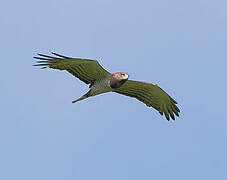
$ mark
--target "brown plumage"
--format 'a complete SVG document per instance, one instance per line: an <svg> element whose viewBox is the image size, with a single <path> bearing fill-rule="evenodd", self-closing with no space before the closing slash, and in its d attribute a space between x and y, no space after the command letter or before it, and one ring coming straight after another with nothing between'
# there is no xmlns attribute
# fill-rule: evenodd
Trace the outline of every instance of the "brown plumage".
<svg viewBox="0 0 227 180"><path fill-rule="evenodd" d="M180 109L176 106L177 102L172 98L164 91L156 85L149 83L128 80L129 76L126 72L120 72L111 74L103 68L100 65L96 60L73 58L68 57L55 53L51 53L57 57L55 57L39 54L38 53L39 57L33 57L39 60L35 66L40 66L43 68L47 67L60 70L65 70L67 71L87 84L90 84L90 89L87 93L77 100L73 101L73 103L83 100L89 97L108 92L114 92L135 98L144 103L149 107L152 107L158 111L162 115L164 114L167 120L169 120L169 115L175 121L175 116L179 116Z"/></svg>

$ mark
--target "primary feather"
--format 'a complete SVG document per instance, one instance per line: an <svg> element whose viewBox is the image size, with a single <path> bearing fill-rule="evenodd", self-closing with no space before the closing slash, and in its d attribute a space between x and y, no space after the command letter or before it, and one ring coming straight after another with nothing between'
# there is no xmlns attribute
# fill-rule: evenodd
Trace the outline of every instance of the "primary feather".
<svg viewBox="0 0 227 180"><path fill-rule="evenodd" d="M57 56L58 57L53 57L41 54L37 54L41 57L34 57L35 59L39 59L38 64L34 65L35 66L40 66L44 68L48 67L51 68L61 70L65 70L67 71L87 84L88 84L94 83L95 80L103 78L108 76L110 73L100 66L100 64L95 60L86 59L74 58L67 57L56 53L51 53L53 54Z"/></svg>
<svg viewBox="0 0 227 180"><path fill-rule="evenodd" d="M118 93L128 96L133 97L144 103L149 107L152 107L158 111L161 115L165 114L166 119L169 120L169 115L174 121L175 119L174 113L177 117L178 116L180 111L176 105L178 103L173 99L164 91L159 87L156 85L149 83L134 81L129 80L119 88L114 91Z"/></svg>

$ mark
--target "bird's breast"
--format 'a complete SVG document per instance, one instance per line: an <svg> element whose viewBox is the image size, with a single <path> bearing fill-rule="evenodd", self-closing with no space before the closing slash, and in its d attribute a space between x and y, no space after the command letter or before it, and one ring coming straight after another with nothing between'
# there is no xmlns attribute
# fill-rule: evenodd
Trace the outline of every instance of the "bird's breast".
<svg viewBox="0 0 227 180"><path fill-rule="evenodd" d="M112 91L112 88L110 86L109 79L99 79L101 80L96 80L92 86L91 87L91 94L94 95L100 94Z"/></svg>
<svg viewBox="0 0 227 180"><path fill-rule="evenodd" d="M116 89L122 86L127 80L128 79L124 79L120 80L116 80L111 82L110 80L110 87L114 89Z"/></svg>

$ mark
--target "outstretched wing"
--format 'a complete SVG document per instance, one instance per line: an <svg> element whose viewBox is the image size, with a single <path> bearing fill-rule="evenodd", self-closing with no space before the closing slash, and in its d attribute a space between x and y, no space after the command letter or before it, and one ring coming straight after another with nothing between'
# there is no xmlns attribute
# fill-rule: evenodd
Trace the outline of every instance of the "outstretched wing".
<svg viewBox="0 0 227 180"><path fill-rule="evenodd" d="M115 90L115 92L128 96L133 97L144 103L148 106L150 107L151 106L157 110L161 115L165 114L166 119L169 120L169 115L174 121L175 119L174 113L177 117L178 116L180 111L176 105L177 103L174 99L169 96L169 95L156 85L148 83L145 83L136 81L132 81L128 80L130 81L125 82L121 87Z"/></svg>
<svg viewBox="0 0 227 180"><path fill-rule="evenodd" d="M61 55L56 53L51 53L57 57L54 57L41 54L37 54L39 55L39 57L35 57L33 58L40 60L33 66L40 66L43 68L49 67L50 68L61 70L65 70L67 71L87 84L93 84L95 80L100 79L107 77L110 73L103 68L101 66L98 62L99 61L93 60L76 58L72 58Z"/></svg>

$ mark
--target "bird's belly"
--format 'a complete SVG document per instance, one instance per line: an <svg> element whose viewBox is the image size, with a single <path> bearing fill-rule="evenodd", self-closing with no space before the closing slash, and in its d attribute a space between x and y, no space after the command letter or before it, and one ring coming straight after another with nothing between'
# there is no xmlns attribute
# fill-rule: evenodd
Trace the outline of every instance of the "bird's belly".
<svg viewBox="0 0 227 180"><path fill-rule="evenodd" d="M92 96L108 92L112 91L112 88L110 86L108 81L106 80L102 80L104 81L99 81L94 83L94 84L91 88L91 94Z"/></svg>

